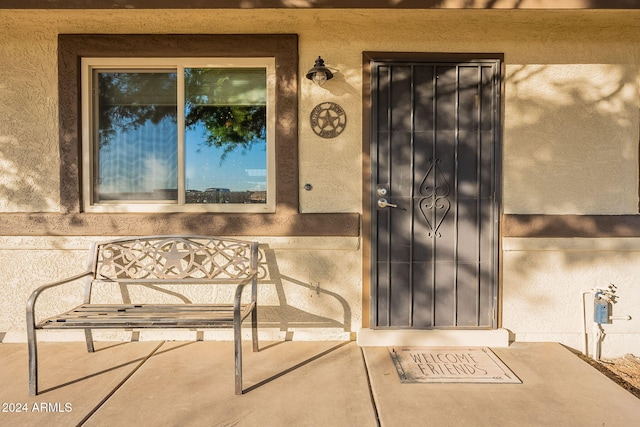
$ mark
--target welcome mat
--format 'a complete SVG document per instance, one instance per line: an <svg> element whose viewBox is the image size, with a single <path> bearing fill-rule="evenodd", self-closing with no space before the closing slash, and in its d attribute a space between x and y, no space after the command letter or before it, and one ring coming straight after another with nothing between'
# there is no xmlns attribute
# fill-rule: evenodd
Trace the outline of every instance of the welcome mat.
<svg viewBox="0 0 640 427"><path fill-rule="evenodd" d="M388 349L402 383L495 383L518 384L523 383L488 347L396 347Z"/></svg>

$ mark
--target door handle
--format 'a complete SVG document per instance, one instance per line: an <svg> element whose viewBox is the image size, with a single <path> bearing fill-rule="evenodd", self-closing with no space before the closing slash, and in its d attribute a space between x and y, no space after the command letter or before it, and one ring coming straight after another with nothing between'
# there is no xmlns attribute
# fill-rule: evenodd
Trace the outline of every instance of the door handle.
<svg viewBox="0 0 640 427"><path fill-rule="evenodd" d="M379 200L378 198L377 204L379 208L392 207L390 208L395 208L399 207L395 204L388 203L386 199L382 198L380 198Z"/></svg>

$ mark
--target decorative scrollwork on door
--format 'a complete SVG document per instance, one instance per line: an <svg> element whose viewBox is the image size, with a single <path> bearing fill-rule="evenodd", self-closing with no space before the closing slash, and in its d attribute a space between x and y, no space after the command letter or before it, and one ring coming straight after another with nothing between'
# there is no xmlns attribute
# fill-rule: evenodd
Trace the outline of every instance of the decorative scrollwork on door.
<svg viewBox="0 0 640 427"><path fill-rule="evenodd" d="M428 236L432 238L439 237L443 237L438 230L443 222L451 207L451 203L448 197L450 193L450 186L441 170L439 166L440 159L429 159L429 167L420 185L419 192L422 197L419 201L419 207L424 217L429 228Z"/></svg>

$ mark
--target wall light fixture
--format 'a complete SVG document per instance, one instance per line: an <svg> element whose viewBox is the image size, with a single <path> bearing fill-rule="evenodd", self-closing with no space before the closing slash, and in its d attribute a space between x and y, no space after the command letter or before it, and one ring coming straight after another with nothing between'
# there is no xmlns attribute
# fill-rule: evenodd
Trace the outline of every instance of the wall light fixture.
<svg viewBox="0 0 640 427"><path fill-rule="evenodd" d="M306 78L313 81L316 85L322 86L325 82L333 77L333 73L326 67L323 59L319 55L315 62L314 67L310 69L306 75Z"/></svg>

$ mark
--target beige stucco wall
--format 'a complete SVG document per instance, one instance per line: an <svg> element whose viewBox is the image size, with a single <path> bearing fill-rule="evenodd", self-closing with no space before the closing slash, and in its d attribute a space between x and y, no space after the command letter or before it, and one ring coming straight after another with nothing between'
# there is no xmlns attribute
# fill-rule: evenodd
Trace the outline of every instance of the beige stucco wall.
<svg viewBox="0 0 640 427"><path fill-rule="evenodd" d="M603 325L604 339L602 343L602 353L606 356L640 352L640 286L638 279L640 272L640 239L534 239L508 238L503 241L503 273L505 277L503 292L503 322L506 328L515 333L515 341L559 341L575 349L584 350L586 331L589 354L593 354L593 294L589 293L597 289L606 289L611 285L615 286L616 301L612 306L612 315L622 318ZM629 316L630 320L621 319Z"/></svg>
<svg viewBox="0 0 640 427"><path fill-rule="evenodd" d="M506 81L504 190L505 213L583 214L637 214L638 204L638 139L639 119L638 63L617 63L609 65L603 57L595 63L582 63L586 58L575 64L519 64L506 66Z"/></svg>
<svg viewBox="0 0 640 427"><path fill-rule="evenodd" d="M502 207L505 213L633 214L638 210L638 172L640 49L640 13L620 11L437 11L261 10L145 11L0 11L0 212L59 211L58 187L57 66L57 34L63 33L298 33L301 77L321 54L336 77L321 89L304 80L300 82L300 211L305 212L361 212L362 169L362 51L481 52L505 53L505 80L502 150ZM640 300L634 278L639 276L636 248L628 248L624 240L606 241L617 249L590 249L597 241L583 241L584 249L572 250L573 241L558 241L540 250L538 240L504 242L502 298L503 324L520 340L551 339L579 346L581 330L576 318L580 291L618 281L622 301ZM291 242L285 238L265 239L275 244L282 275L293 279L265 298L277 306L273 296L283 295L294 308L345 323L339 307L349 307L349 327L327 334L340 337L355 331L361 323L361 254L358 239L319 238ZM5 290L0 296L0 331L8 337L23 334L23 305L30 289L49 278L56 279L82 265L82 251L75 247L77 239L25 239L5 237L0 253L0 274ZM321 139L312 132L307 118L314 106L323 101L335 101L345 109L348 119L346 131L335 139ZM602 350L606 352L640 352L629 340L608 338ZM338 306L325 294L308 291L316 282L345 299ZM640 324L632 320L612 330L640 334ZM313 184L311 192L303 189L305 183ZM570 300L567 309L560 300Z"/></svg>

